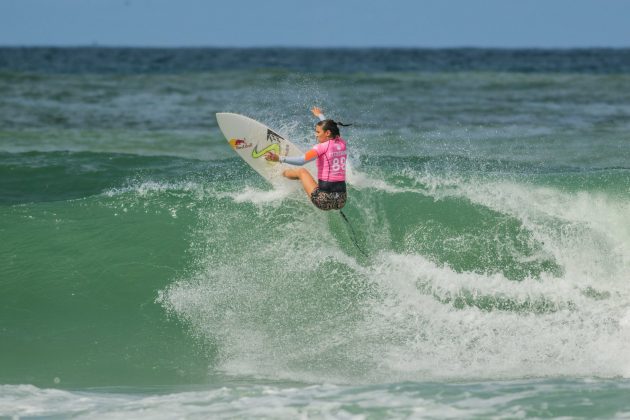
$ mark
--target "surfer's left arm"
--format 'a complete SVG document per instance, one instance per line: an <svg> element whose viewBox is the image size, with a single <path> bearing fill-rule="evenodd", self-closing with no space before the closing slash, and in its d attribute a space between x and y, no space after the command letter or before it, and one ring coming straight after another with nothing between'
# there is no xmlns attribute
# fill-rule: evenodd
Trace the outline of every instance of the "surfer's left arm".
<svg viewBox="0 0 630 420"><path fill-rule="evenodd" d="M312 161L318 157L316 150L310 150L302 156L286 157L279 157L279 161L283 163L287 163L293 165L301 166L308 162Z"/></svg>

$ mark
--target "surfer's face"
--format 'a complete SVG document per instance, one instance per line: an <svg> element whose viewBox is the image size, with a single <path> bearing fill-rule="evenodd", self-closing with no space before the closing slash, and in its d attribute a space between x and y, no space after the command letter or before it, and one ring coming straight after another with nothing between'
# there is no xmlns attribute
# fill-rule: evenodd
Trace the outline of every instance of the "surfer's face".
<svg viewBox="0 0 630 420"><path fill-rule="evenodd" d="M331 134L330 130L323 131L321 127L319 125L315 127L315 134L318 141L319 143L324 142L330 139Z"/></svg>

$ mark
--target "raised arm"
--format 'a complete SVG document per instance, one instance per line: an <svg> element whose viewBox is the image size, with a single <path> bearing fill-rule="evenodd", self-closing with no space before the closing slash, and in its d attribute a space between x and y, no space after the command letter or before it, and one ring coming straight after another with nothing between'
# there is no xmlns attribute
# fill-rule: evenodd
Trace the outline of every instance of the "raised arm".
<svg viewBox="0 0 630 420"><path fill-rule="evenodd" d="M265 157L266 160L280 162L300 166L317 158L318 156L315 150L311 149L302 156L292 157L283 157L276 154L272 152L267 153ZM321 122L326 119L322 111L319 107L313 107L311 111Z"/></svg>
<svg viewBox="0 0 630 420"><path fill-rule="evenodd" d="M311 111L320 121L322 121L326 119L321 109L317 107L313 107Z"/></svg>
<svg viewBox="0 0 630 420"><path fill-rule="evenodd" d="M278 161L289 164L301 166L308 162L313 160L318 157L316 150L311 149L302 156L300 157L282 157L278 156ZM326 119L322 111L319 107L313 107L311 111L321 122Z"/></svg>

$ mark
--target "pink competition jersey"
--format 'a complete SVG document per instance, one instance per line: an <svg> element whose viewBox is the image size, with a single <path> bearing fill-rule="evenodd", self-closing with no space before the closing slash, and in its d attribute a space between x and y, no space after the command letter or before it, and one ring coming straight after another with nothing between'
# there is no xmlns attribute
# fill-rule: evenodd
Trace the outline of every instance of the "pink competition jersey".
<svg viewBox="0 0 630 420"><path fill-rule="evenodd" d="M318 155L317 161L318 179L329 182L334 182L345 181L346 177L346 161L347 157L345 141L340 137L323 143L319 143L312 148Z"/></svg>

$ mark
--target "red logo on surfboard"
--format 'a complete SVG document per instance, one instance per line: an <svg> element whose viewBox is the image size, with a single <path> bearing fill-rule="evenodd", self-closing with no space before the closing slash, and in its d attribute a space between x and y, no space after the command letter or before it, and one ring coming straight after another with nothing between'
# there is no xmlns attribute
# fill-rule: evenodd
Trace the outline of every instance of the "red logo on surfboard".
<svg viewBox="0 0 630 420"><path fill-rule="evenodd" d="M238 149L244 149L249 147L253 147L251 143L247 143L245 139L231 139L230 138L229 143L233 149L237 150Z"/></svg>

